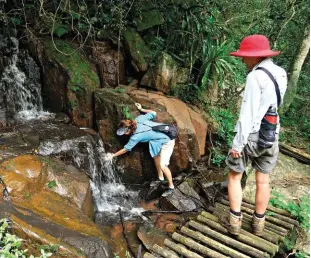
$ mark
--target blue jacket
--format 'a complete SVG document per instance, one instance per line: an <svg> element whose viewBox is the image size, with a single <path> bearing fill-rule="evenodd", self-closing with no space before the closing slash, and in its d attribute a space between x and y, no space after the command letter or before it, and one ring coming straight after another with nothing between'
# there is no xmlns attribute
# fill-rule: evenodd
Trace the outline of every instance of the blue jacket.
<svg viewBox="0 0 311 258"><path fill-rule="evenodd" d="M155 112L151 112L144 115L142 115L138 116L135 120L137 123L137 128L134 134L131 136L129 141L124 147L127 151L131 151L134 146L140 142L149 142L149 150L152 157L159 155L163 144L166 144L170 139L168 136L162 133L158 132L152 130L152 126L160 125L162 124L151 121L152 120L156 118L156 114Z"/></svg>

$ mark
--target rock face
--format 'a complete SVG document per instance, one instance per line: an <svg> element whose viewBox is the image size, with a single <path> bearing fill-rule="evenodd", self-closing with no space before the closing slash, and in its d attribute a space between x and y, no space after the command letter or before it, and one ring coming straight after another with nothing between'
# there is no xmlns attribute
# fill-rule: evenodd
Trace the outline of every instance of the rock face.
<svg viewBox="0 0 311 258"><path fill-rule="evenodd" d="M103 89L95 91L95 109L97 126L100 134L109 151L114 152L122 148L127 143L128 139L126 136L117 138L116 133L117 127L120 120L131 117L133 118L138 117L139 113L134 105L135 101L141 103L144 108L157 111L157 122L171 123L176 122L179 128L179 133L171 160L170 168L174 174L188 168L200 158L200 154L203 155L205 147L205 138L207 127L206 123L201 115L193 110L191 112L187 105L178 99L166 97L160 94L148 92L144 90L128 90L128 93L120 89ZM128 181L135 182L139 182L156 177L156 171L148 150L148 144L144 143L138 145L129 153L118 159L118 163L123 169L123 178ZM201 133L200 139L196 135L197 131Z"/></svg>
<svg viewBox="0 0 311 258"><path fill-rule="evenodd" d="M134 28L132 28L128 27L123 33L125 44L125 46L127 51L130 55L132 59L132 63L134 67L137 72L143 72L147 71L148 67L150 51L141 37L136 31Z"/></svg>
<svg viewBox="0 0 311 258"><path fill-rule="evenodd" d="M41 243L56 244L64 246L65 252L71 256L68 257L85 257L78 253L82 250L85 255L89 257L111 257L111 252L100 230L87 216L92 216L93 208L89 180L86 174L78 170L59 161L49 158L44 158L32 155L23 155L15 158L8 159L0 164L0 174L7 187L13 207L18 207L18 210L6 211L13 213L13 222L18 232L21 231L29 238ZM62 237L57 233L62 231Z"/></svg>
<svg viewBox="0 0 311 258"><path fill-rule="evenodd" d="M152 9L154 10L150 10L143 12L141 12L134 20L136 24L137 28L138 31L142 31L157 25L160 25L164 23L164 19L160 12L156 9Z"/></svg>
<svg viewBox="0 0 311 258"><path fill-rule="evenodd" d="M109 87L116 86L120 84L125 84L126 82L125 76L124 59L123 55L121 51L119 52L113 49L108 42L102 42L96 41L92 47L92 57L97 67L99 76L101 83L101 87Z"/></svg>
<svg viewBox="0 0 311 258"><path fill-rule="evenodd" d="M28 46L33 55L36 56L38 61L42 65L43 85L42 89L43 93L43 107L55 113L64 112L68 114L75 125L83 127L91 127L93 124L93 114L92 109L93 105L92 100L92 93L95 89L100 87L100 82L95 70L85 57L80 54L73 45L65 41L55 40L54 44L51 40L47 39L43 42L39 41L34 41Z"/></svg>
<svg viewBox="0 0 311 258"><path fill-rule="evenodd" d="M194 190L187 182L184 182L176 188L174 193L170 196L166 197L162 197L160 200L160 205L162 210L170 210L189 211L194 210L201 207L200 202L200 197Z"/></svg>
<svg viewBox="0 0 311 258"><path fill-rule="evenodd" d="M141 85L148 86L168 94L171 91L172 87L179 83L186 83L187 81L189 72L188 69L183 68L179 68L176 63L171 56L166 53L162 53L157 59L155 67L150 67L142 79L140 83Z"/></svg>

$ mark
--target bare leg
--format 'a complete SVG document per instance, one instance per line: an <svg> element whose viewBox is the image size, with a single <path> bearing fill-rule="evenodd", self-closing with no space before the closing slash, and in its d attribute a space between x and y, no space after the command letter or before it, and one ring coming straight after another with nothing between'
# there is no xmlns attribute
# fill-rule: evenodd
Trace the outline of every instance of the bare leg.
<svg viewBox="0 0 311 258"><path fill-rule="evenodd" d="M241 208L242 200L242 192L241 181L243 173L238 173L232 170L230 170L228 178L229 179L228 186L228 195L231 209L236 212L240 212Z"/></svg>
<svg viewBox="0 0 311 258"><path fill-rule="evenodd" d="M264 174L258 171L256 171L256 195L255 200L256 206L256 213L260 214L264 214L267 208L270 197L269 175L270 174Z"/></svg>
<svg viewBox="0 0 311 258"><path fill-rule="evenodd" d="M158 175L158 178L163 178L163 172L161 168L160 161L160 155L158 155L154 157L154 160Z"/></svg>
<svg viewBox="0 0 311 258"><path fill-rule="evenodd" d="M170 169L166 166L162 166L161 168L164 174L168 181L170 189L171 188L173 188L174 187L173 182L172 175Z"/></svg>

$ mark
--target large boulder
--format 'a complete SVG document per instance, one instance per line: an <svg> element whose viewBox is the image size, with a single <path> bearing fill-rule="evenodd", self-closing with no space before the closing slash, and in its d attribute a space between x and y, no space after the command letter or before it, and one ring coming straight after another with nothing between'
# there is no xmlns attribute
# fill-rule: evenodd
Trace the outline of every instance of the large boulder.
<svg viewBox="0 0 311 258"><path fill-rule="evenodd" d="M116 86L120 84L125 84L126 82L125 74L124 59L123 53L120 51L114 50L109 43L110 42L104 41L106 42L95 41L91 48L92 54L92 58L95 63L97 67L99 76L101 83L101 87L111 87Z"/></svg>
<svg viewBox="0 0 311 258"><path fill-rule="evenodd" d="M62 112L68 113L70 117L75 125L83 127L92 127L93 123L93 114L92 109L93 105L92 98L92 94L95 89L100 87L100 82L95 69L89 61L78 51L76 46L66 41L45 39L43 42L39 40L33 40L28 44L30 52L36 57L42 68L43 84L42 90L43 96L43 104L44 108L55 113Z"/></svg>
<svg viewBox="0 0 311 258"><path fill-rule="evenodd" d="M207 133L207 126L202 115L193 110L180 100L174 98L170 98L154 92L148 92L145 90L128 89L126 92L124 89L107 89L96 90L95 95L95 107L96 121L99 132L109 152L114 152L122 148L127 143L128 139L126 136L120 138L116 134L117 127L121 119L138 117L139 113L134 104L136 102L141 103L145 108L157 111L157 122L171 123L176 122L179 128L179 133L172 157L170 167L174 175L180 171L190 168L200 157L204 154L205 144L205 138L203 135ZM156 177L156 171L146 143L143 143L138 145L129 153L118 159L118 164L122 169L121 177L128 182L140 182ZM198 133L201 138L196 138Z"/></svg>
<svg viewBox="0 0 311 258"><path fill-rule="evenodd" d="M137 28L138 31L142 31L150 28L154 26L163 24L164 23L164 19L160 12L156 9L154 9L152 10L145 11L138 13L140 14L136 16L134 20L136 24Z"/></svg>
<svg viewBox="0 0 311 258"><path fill-rule="evenodd" d="M148 47L146 45L144 41L134 28L129 27L124 30L123 34L125 45L127 51L130 55L132 60L132 64L136 71L139 72L143 72L147 71L150 57L150 51Z"/></svg>
<svg viewBox="0 0 311 258"><path fill-rule="evenodd" d="M185 68L180 68L171 56L167 53L163 52L157 59L154 67L150 67L146 73L143 77L140 83L141 85L148 86L163 92L164 93L168 94L175 85L182 83L186 83L189 75L189 70Z"/></svg>
<svg viewBox="0 0 311 258"><path fill-rule="evenodd" d="M109 241L104 236L101 231L88 216L92 216L93 208L89 179L86 174L74 168L54 159L30 155L23 155L8 159L0 164L0 175L7 188L11 201L10 209L5 212L10 213L16 231L19 235L32 240L37 243L46 244L55 244L60 245L62 250L71 257L111 257L112 253L106 241Z"/></svg>

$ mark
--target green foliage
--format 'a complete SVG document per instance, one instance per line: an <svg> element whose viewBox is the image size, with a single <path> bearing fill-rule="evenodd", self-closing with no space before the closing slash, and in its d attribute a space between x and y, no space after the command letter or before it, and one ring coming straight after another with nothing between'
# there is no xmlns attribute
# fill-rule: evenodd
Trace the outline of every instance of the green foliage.
<svg viewBox="0 0 311 258"><path fill-rule="evenodd" d="M59 251L60 246L58 245L40 245L39 247L40 253L42 249L46 252L51 253L57 255Z"/></svg>
<svg viewBox="0 0 311 258"><path fill-rule="evenodd" d="M300 223L301 228L306 229L304 230L309 231L310 227L310 199L308 195L303 196L299 201L299 203L296 203L292 201L286 199L284 195L281 194L274 191L273 193L272 191L272 198L270 198L269 204L280 208L286 210L296 217Z"/></svg>
<svg viewBox="0 0 311 258"><path fill-rule="evenodd" d="M298 258L309 258L310 257L309 254L306 253L301 251L299 251L295 253L295 257Z"/></svg>
<svg viewBox="0 0 311 258"><path fill-rule="evenodd" d="M197 105L197 104L202 102L202 97L203 89L199 86L197 84L193 84L189 83L190 84L181 84L172 87L172 91L171 94L176 97L187 103Z"/></svg>
<svg viewBox="0 0 311 258"><path fill-rule="evenodd" d="M128 106L124 106L122 109L124 117L125 117L125 119L133 120L134 118L131 114L129 110L129 107Z"/></svg>
<svg viewBox="0 0 311 258"><path fill-rule="evenodd" d="M14 258L16 257L27 258L35 258L33 255L27 256L27 249L23 250L21 250L23 240L14 235L10 234L8 231L9 225L7 221L7 219L1 219L0 222L0 244L1 248L0 253L0 257ZM53 253L46 253L44 249L41 249L41 256L36 258L47 258L53 255L51 254Z"/></svg>
<svg viewBox="0 0 311 258"><path fill-rule="evenodd" d="M122 87L120 87L116 89L113 89L114 92L119 93L124 93L125 91L126 90Z"/></svg>
<svg viewBox="0 0 311 258"><path fill-rule="evenodd" d="M211 115L215 120L218 124L218 130L217 132L220 139L224 140L228 148L231 146L234 134L234 129L237 119L237 115L232 112L232 109L214 108L213 108L209 110L209 111Z"/></svg>
<svg viewBox="0 0 311 258"><path fill-rule="evenodd" d="M203 63L201 68L204 73L201 81L201 85L211 85L216 82L219 83L220 88L224 81L226 75L230 75L234 77L234 70L233 66L237 60L230 56L228 54L232 48L232 44L225 41L220 43L219 40L212 40L208 39L204 41L203 48L203 55L202 57Z"/></svg>
<svg viewBox="0 0 311 258"><path fill-rule="evenodd" d="M99 79L97 75L93 70L90 63L79 53L77 52L69 42L63 41L57 41L59 40L54 41L54 42L50 40L45 42L46 49L51 57L53 57L67 69L70 75L69 88L79 96L82 96L85 92L87 87L91 89L95 89L99 84ZM58 51L54 49L57 47Z"/></svg>
<svg viewBox="0 0 311 258"><path fill-rule="evenodd" d="M12 17L11 20L12 23L16 25L21 25L22 22L20 18L18 17Z"/></svg>
<svg viewBox="0 0 311 258"><path fill-rule="evenodd" d="M212 153L212 158L211 160L213 164L219 167L221 167L221 165L223 165L226 158L226 154L225 156L219 148L212 147L214 148L211 149Z"/></svg>
<svg viewBox="0 0 311 258"><path fill-rule="evenodd" d="M54 30L54 33L59 37L63 36L64 34L68 33L68 25L61 24L57 24Z"/></svg>
<svg viewBox="0 0 311 258"><path fill-rule="evenodd" d="M53 181L49 181L48 183L48 187L51 189L52 189L57 185L54 179Z"/></svg>

